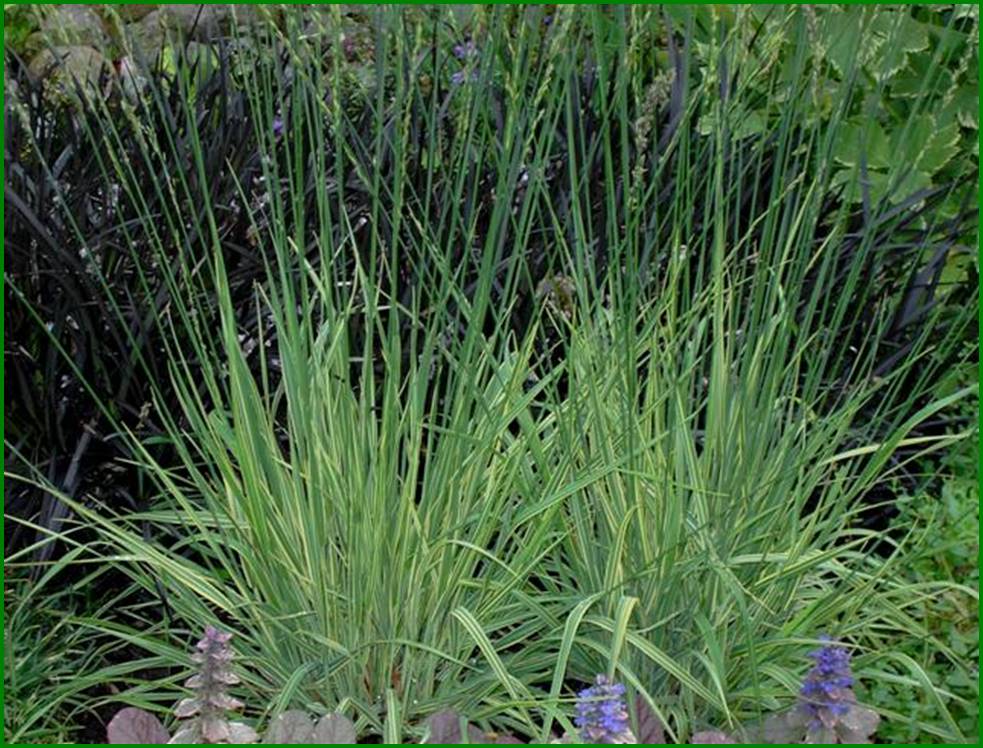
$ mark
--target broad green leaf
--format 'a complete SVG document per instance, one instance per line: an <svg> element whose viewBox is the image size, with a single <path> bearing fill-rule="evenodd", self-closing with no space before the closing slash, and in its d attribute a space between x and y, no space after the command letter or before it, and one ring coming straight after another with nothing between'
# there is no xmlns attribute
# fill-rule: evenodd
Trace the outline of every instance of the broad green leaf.
<svg viewBox="0 0 983 748"><path fill-rule="evenodd" d="M979 126L979 91L976 86L968 85L961 85L951 93L950 107L954 110L960 126L977 130Z"/></svg>
<svg viewBox="0 0 983 748"><path fill-rule="evenodd" d="M907 55L926 49L929 43L926 25L909 17L907 9L897 14L879 13L871 23L871 34L882 37L881 53L874 57L869 58L869 66L875 78L880 81L887 80L907 65Z"/></svg>
<svg viewBox="0 0 983 748"><path fill-rule="evenodd" d="M940 127L939 118L930 114L922 114L910 119L906 126L893 132L891 152L908 154L905 162L914 166L917 170L927 174L933 174L948 162L958 150L959 134L958 126L952 120ZM945 113L939 116L944 117Z"/></svg>
<svg viewBox="0 0 983 748"><path fill-rule="evenodd" d="M932 184L931 176L922 171L916 170L912 170L907 172L903 178L899 181L892 181L888 188L890 191L888 195L889 201L893 203L900 203L916 192L930 188Z"/></svg>
<svg viewBox="0 0 983 748"><path fill-rule="evenodd" d="M940 54L943 61L949 61L953 55L958 55L966 52L965 47L969 39L969 34L949 25L927 24L927 28L932 41L932 49Z"/></svg>
<svg viewBox="0 0 983 748"><path fill-rule="evenodd" d="M834 187L844 186L843 199L846 203L862 203L864 194L861 185L859 167L851 166L835 173L832 178L831 183ZM878 171L868 170L867 177L867 183L871 201L876 204L886 192L888 181L887 175Z"/></svg>
<svg viewBox="0 0 983 748"><path fill-rule="evenodd" d="M927 174L934 174L956 155L960 139L959 126L953 122L947 125L936 128L918 155L915 161L916 168Z"/></svg>
<svg viewBox="0 0 983 748"><path fill-rule="evenodd" d="M946 67L937 64L933 65L934 52L930 50L910 55L908 59L908 66L892 78L889 84L890 97L913 98L925 95L931 96L935 92L946 91L952 84L952 74Z"/></svg>
<svg viewBox="0 0 983 748"><path fill-rule="evenodd" d="M831 11L826 15L823 31L823 38L822 42L826 58L841 76L845 76L858 62L858 56L861 52L861 43L879 43L863 33L862 24L862 19L858 14L845 12ZM873 53L865 47L867 54Z"/></svg>
<svg viewBox="0 0 983 748"><path fill-rule="evenodd" d="M944 287L949 287L964 283L967 279L969 270L974 266L974 259L971 253L965 252L950 252L946 259L940 278L940 285Z"/></svg>
<svg viewBox="0 0 983 748"><path fill-rule="evenodd" d="M874 120L861 121L856 120L845 124L840 127L837 140L834 145L833 156L838 163L849 166L859 166L862 154L866 156L867 167L873 169L888 168L891 160L891 151L889 141L880 125Z"/></svg>
<svg viewBox="0 0 983 748"><path fill-rule="evenodd" d="M896 154L901 153L910 154L912 161L926 148L932 137L936 127L935 118L930 114L921 114L913 117L891 132L890 143L890 153Z"/></svg>

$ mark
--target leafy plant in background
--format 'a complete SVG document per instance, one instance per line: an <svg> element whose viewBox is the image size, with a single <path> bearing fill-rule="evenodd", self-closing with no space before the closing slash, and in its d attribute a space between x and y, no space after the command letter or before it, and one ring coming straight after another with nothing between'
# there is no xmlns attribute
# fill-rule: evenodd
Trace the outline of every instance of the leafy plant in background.
<svg viewBox="0 0 983 748"><path fill-rule="evenodd" d="M978 174L978 6L965 4L942 4L858 10L842 6L800 5L794 12L807 20L808 38L799 43L794 38L790 14L765 5L738 9L715 5L695 11L696 50L704 78L714 66L710 40L727 28L740 40L742 53L751 62L727 84L757 94L741 97L742 110L735 116L737 137L763 133L769 121L780 115L781 92L767 87L773 70L784 85L792 86L800 73L809 81L808 108L800 116L825 122L842 117L832 149L833 180L843 200L859 205L876 205L884 201L910 211L924 197L935 194L941 202L928 223L924 215L912 216L912 224L932 230L959 216L969 217L951 250L942 259L927 253L921 260L923 277L941 274L940 294L959 288L968 273L978 275L978 219L976 215ZM708 134L716 121L713 111L703 113L700 132ZM810 61L805 72L795 67L801 53ZM904 168L896 169L898 153L905 153Z"/></svg>
<svg viewBox="0 0 983 748"><path fill-rule="evenodd" d="M4 733L6 742L46 744L73 742L98 742L102 736L89 734L81 728L101 699L108 695L105 666L119 657L126 645L117 638L98 636L79 622L86 616L108 618L119 603L119 596L102 594L100 581L105 569L96 569L71 586L62 584L64 566L72 564L81 556L81 549L75 546L55 563L46 566L32 579L26 570L38 568L30 558L30 549L5 557L4 602ZM150 669L158 664L152 658L140 658L136 666Z"/></svg>
<svg viewBox="0 0 983 748"><path fill-rule="evenodd" d="M954 157L959 153L978 155L978 6L966 4L941 4L857 10L841 6L805 5L794 11L807 19L809 30L807 44L801 48L810 58L811 109L805 116L827 122L831 116L846 116L831 151L837 168L833 184L844 185L846 199L860 204L866 194L860 183L866 183L868 199L875 204L885 199L898 203L907 194L940 185L956 184L940 213L949 218L976 204L972 164ZM741 51L757 64L733 79L732 85L757 91L760 105L746 110L738 133L740 137L762 132L779 112L770 105L777 97L767 94L768 69L774 69L785 84L794 83L796 57L789 14L768 5L738 9L710 6L695 11L699 64L708 76L714 66L711 39L723 29L733 31L744 44ZM895 154L912 154L908 168L889 174ZM864 85L853 97L843 98L842 92L859 81ZM701 131L708 134L714 121L712 113L705 113ZM680 11L669 11L682 21Z"/></svg>
<svg viewBox="0 0 983 748"><path fill-rule="evenodd" d="M899 604L904 605L912 627L911 632L882 632L881 650L896 653L896 659L883 662L881 672L867 684L865 700L879 705L887 718L879 730L886 743L925 743L946 741L937 731L923 729L925 716L940 714L967 735L976 733L979 713L978 545L979 541L978 440L978 435L943 457L941 478L918 492L902 496L892 528L902 541L900 570L911 589ZM967 404L970 418L978 417L978 403ZM904 676L913 669L920 676L913 679ZM965 376L974 377L972 369Z"/></svg>
<svg viewBox="0 0 983 748"><path fill-rule="evenodd" d="M4 4L4 43L6 47L18 52L23 51L30 36L37 31L38 26L35 15L28 6L21 4Z"/></svg>
<svg viewBox="0 0 983 748"><path fill-rule="evenodd" d="M5 412L5 432L11 446L5 456L8 470L25 460L42 467L48 480L70 496L91 495L116 509L141 507L140 472L116 459L124 455L112 431L125 427L149 443L157 439L156 453L166 452L151 392L165 402L173 399L167 373L170 357L161 312L168 307L167 271L180 253L198 254L201 234L186 230L161 258L152 258L149 243L133 236L140 210L161 215L170 197L158 187L159 173L175 173L194 145L178 124L189 110L198 113L198 136L204 140L211 179L205 188L227 205L235 205L239 179L252 180L260 168L250 125L238 115L246 99L220 71L213 70L204 84L197 76L200 60L175 53L197 92L182 99L168 70L156 69L160 98L137 105L141 127L122 130L113 147L122 157L137 152L147 141L164 140L172 144L160 172L147 170L147 163L131 158L129 177L142 196L138 207L121 193L121 182L106 171L103 155L90 150L75 103L43 98L43 84L18 66L11 66L19 88L6 112L7 215L5 222L5 328L18 345L6 349L5 362L11 396ZM44 542L74 517L68 505L41 490L21 487L7 492L5 548L9 555L31 544L36 562L46 561L64 552L64 543ZM248 223L232 208L224 213L219 224L234 269L230 277L235 303L248 299L263 262L246 254ZM119 78L104 104L113 119L134 108L123 94L124 80ZM203 300L198 312L208 316L213 305ZM235 165L236 178L221 165Z"/></svg>
<svg viewBox="0 0 983 748"><path fill-rule="evenodd" d="M831 9L817 9L816 49L842 79L859 62L859 72L873 82L855 104L857 110L834 148L834 158L843 168L834 180L847 185L846 198L859 203L864 197L861 181L869 182L869 200L876 202L888 196L888 170L893 154L910 153L910 168L900 173L909 193L951 183L959 185L940 208L941 216L950 217L975 205L976 181L971 163L954 157L965 152L978 158L978 7L970 5L904 7L894 13L872 14L862 25ZM856 62L848 56L852 39L862 39L862 56ZM861 152L865 157L866 176L861 171Z"/></svg>

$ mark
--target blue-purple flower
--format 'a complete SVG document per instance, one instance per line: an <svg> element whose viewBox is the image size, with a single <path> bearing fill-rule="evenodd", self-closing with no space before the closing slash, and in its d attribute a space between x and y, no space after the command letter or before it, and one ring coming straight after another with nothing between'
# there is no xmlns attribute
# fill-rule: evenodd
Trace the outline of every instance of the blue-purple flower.
<svg viewBox="0 0 983 748"><path fill-rule="evenodd" d="M478 81L478 71L473 69L473 60L477 55L478 52L476 44L470 38L462 42L455 45L452 49L454 57L465 63L465 69L459 70L453 73L450 78L452 84L457 86L469 81Z"/></svg>
<svg viewBox="0 0 983 748"><path fill-rule="evenodd" d="M826 636L821 636L824 646L810 653L809 657L814 660L815 665L808 673L800 689L803 705L807 712L811 714L813 720L811 727L819 729L828 723L827 714L832 717L841 716L850 709L849 690L854 683L850 663L850 652Z"/></svg>
<svg viewBox="0 0 983 748"><path fill-rule="evenodd" d="M467 39L465 42L455 45L452 50L454 55L457 59L462 60L475 56L477 53L477 48L473 40Z"/></svg>
<svg viewBox="0 0 983 748"><path fill-rule="evenodd" d="M808 743L812 744L857 743L868 743L880 720L877 713L857 703L852 687L855 682L851 668L849 650L827 636L819 636L823 646L808 654L814 663L800 687L798 704L787 712L770 716L765 722L765 740L772 743Z"/></svg>
<svg viewBox="0 0 983 748"><path fill-rule="evenodd" d="M466 71L462 70L454 72L451 76L451 83L454 85L461 85L468 81L474 82L478 80L478 73L476 70L472 70L469 76Z"/></svg>
<svg viewBox="0 0 983 748"><path fill-rule="evenodd" d="M637 742L630 729L628 713L625 701L625 685L618 683L612 683L605 675L598 675L593 686L583 690L578 695L575 722L580 731L580 737L584 742L594 744L623 744Z"/></svg>
<svg viewBox="0 0 983 748"><path fill-rule="evenodd" d="M281 117L277 116L273 118L272 130L274 137L279 138L283 134L284 128L284 123Z"/></svg>

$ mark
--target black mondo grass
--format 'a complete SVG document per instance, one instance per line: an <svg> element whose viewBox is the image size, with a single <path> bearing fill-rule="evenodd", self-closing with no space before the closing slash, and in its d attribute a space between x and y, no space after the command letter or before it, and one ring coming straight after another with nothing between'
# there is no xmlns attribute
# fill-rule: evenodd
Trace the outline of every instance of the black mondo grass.
<svg viewBox="0 0 983 748"><path fill-rule="evenodd" d="M949 415L975 388L939 392L937 382L975 356L977 270L950 277L979 221L968 192L957 212L941 210L979 179L973 171L915 190L900 164L883 171L887 190L855 199L830 166L866 79L814 58L814 22L803 12L724 24L711 11L615 6L576 12L560 7L476 9L467 21L444 9L367 11L358 33L341 35L342 11L283 13L276 25L216 44L214 62L145 59L138 96L109 73L103 87L50 107L12 60L22 106L5 108L7 452L6 557L40 572L59 559L114 560L100 582L122 596L118 612L85 618L89 629L149 651L172 675L154 691L116 662L110 672L128 680L127 704L160 709L173 701L187 633L212 624L237 632L231 646L247 665L236 688L251 726L294 706L315 714L346 709L361 734L419 741L426 719L450 706L487 728L546 742L565 719L567 685L607 671L652 705L673 740L710 723L731 727L789 699L800 644L827 629L858 647L857 672L877 669L870 647L885 627L910 623L884 520L898 487L923 483L924 461L972 430ZM770 45L790 50L783 66L760 61ZM942 715L933 735L964 738ZM85 566L64 562L66 584L77 583ZM813 97L826 85L831 93L820 118Z"/></svg>

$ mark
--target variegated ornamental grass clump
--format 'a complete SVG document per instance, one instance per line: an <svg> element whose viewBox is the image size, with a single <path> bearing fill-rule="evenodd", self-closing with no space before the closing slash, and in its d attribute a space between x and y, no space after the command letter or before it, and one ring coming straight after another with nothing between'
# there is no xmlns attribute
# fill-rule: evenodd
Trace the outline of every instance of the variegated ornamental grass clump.
<svg viewBox="0 0 983 748"><path fill-rule="evenodd" d="M854 642L874 649L883 631L913 626L905 581L868 547L888 539L859 525L863 496L892 474L897 449L937 449L946 442L913 430L969 393L934 399L929 386L942 365L923 353L952 345L969 316L950 325L929 312L896 335L921 289L920 262L946 246L933 226L929 196L905 206L839 204L828 162L845 122L807 124L801 92L769 74L763 135L739 133L747 88L696 84L688 29L641 5L573 12L560 7L549 24L514 26L490 11L486 34L442 39L388 11L379 27L379 65L394 72L358 117L343 109L341 78L323 71L326 38L294 28L287 56L235 69L257 156L231 160L196 116L156 117L181 123L181 137L144 137L155 108L126 119L101 110L86 124L89 146L109 182L119 185L126 249L160 267L161 321L171 385L154 394L153 439L113 423L152 488L148 512L120 512L47 488L92 525L137 588L166 596L178 621L227 620L257 667L237 688L255 704L269 704L289 687L299 703L349 703L365 735L419 740L424 721L449 705L539 743L553 739L565 682L615 663L678 742L713 718L736 726L794 677L793 638L851 620ZM164 624L122 630L115 613L100 628L180 668L185 658ZM736 35L710 54L724 73L762 72ZM917 282L909 301L884 297L873 282L888 267ZM194 729L223 737L199 702ZM221 197L211 187L225 168L237 188ZM279 719L290 732L313 734L305 718ZM695 120L710 109L719 127L703 136ZM656 36L667 40L668 60L646 54ZM788 79L804 81L805 64L793 58ZM788 29L798 48L808 37L798 21ZM241 261L265 268L243 281ZM133 167L167 180L138 181ZM194 99L182 76L175 94Z"/></svg>

